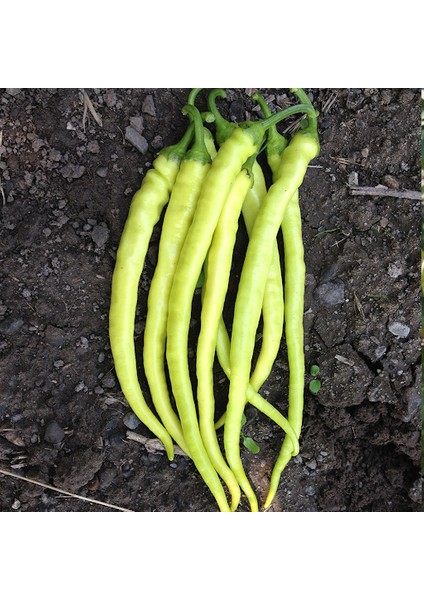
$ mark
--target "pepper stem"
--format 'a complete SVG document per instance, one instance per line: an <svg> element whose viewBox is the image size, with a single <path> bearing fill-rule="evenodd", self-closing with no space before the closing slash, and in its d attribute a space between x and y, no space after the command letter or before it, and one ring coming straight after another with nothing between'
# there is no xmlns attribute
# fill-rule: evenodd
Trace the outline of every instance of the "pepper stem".
<svg viewBox="0 0 424 600"><path fill-rule="evenodd" d="M269 162L276 165L280 160L283 153L288 144L288 140L283 135L279 133L275 124L268 129L267 135L268 141L266 151ZM256 101L259 105L265 118L271 117L272 113L270 108L263 97L257 92L252 95L252 99Z"/></svg>
<svg viewBox="0 0 424 600"><path fill-rule="evenodd" d="M167 147L161 150L159 154L165 156L168 160L172 160L181 161L187 152L187 150L193 138L194 128L193 122L192 124L191 122L181 140L178 143Z"/></svg>
<svg viewBox="0 0 424 600"><path fill-rule="evenodd" d="M290 90L293 94L297 96L301 103L309 106L312 108L314 108L312 103L310 99L304 90L300 88L291 88ZM317 130L317 121L318 113L315 109L314 113L308 114L308 123L307 127L302 130L304 131L309 131L316 134Z"/></svg>
<svg viewBox="0 0 424 600"><path fill-rule="evenodd" d="M216 97L226 98L227 96L226 92L222 89L214 89L209 93L208 100L208 105L209 111L213 114L215 119L216 133L216 140L220 146L230 135L237 126L235 123L232 123L225 119L219 111L216 105Z"/></svg>
<svg viewBox="0 0 424 600"><path fill-rule="evenodd" d="M260 144L264 134L269 128L274 126L282 120L295 114L302 113L315 117L315 110L311 104L298 104L278 112L263 120L262 121L241 123L240 126L246 129L251 135L253 138L255 144Z"/></svg>
<svg viewBox="0 0 424 600"><path fill-rule="evenodd" d="M187 105L188 104L193 106L195 105L195 101L202 88L195 88L193 89L192 89L188 97Z"/></svg>
<svg viewBox="0 0 424 600"><path fill-rule="evenodd" d="M188 104L182 108L182 113L189 116L194 126L194 141L192 146L184 158L184 160L195 160L204 164L212 161L206 147L204 139L204 131L202 115L194 105Z"/></svg>

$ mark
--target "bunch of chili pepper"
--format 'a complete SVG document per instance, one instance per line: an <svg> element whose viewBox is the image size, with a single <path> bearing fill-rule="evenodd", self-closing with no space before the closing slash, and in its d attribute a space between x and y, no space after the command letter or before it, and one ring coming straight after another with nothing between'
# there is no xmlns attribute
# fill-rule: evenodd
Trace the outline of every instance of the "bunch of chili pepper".
<svg viewBox="0 0 424 600"><path fill-rule="evenodd" d="M318 154L317 114L307 94L299 88L290 90L300 101L274 115L260 94L253 95L265 119L235 124L225 120L216 107L216 98L227 96L223 90L212 90L208 97L208 112L201 113L195 104L199 89L192 90L182 111L189 119L187 130L180 142L160 152L133 198L118 249L112 283L109 326L111 348L116 372L123 394L139 419L163 443L169 460L174 458L174 442L189 456L223 512L235 511L244 492L253 513L259 510L258 500L242 462L240 445L242 421L246 404L250 403L280 426L284 434L281 450L274 467L264 508L269 507L276 494L281 475L290 458L298 453L302 420L304 380L303 321L305 268L303 254L299 191L309 164ZM143 396L138 378L134 328L139 283L152 233L164 211L157 262L149 291L143 349L143 365L150 393L150 401ZM289 367L288 412L287 418L258 393L269 375L278 354L283 333L286 340ZM238 285L230 337L222 315L228 292L234 251L240 217L244 219L249 238ZM202 304L199 335L196 346L196 386L192 384L188 346L194 294L203 275ZM214 368L215 356L230 381L225 414L215 423ZM288 140L277 131L276 124L293 115L302 115L301 126ZM268 188L263 170L256 159L261 151L266 152L273 182ZM262 318L262 344L253 370L252 365L259 323ZM283 237L284 273L283 277L277 237L281 228ZM223 443L218 439L217 430L223 425ZM206 125L213 122L212 130Z"/></svg>

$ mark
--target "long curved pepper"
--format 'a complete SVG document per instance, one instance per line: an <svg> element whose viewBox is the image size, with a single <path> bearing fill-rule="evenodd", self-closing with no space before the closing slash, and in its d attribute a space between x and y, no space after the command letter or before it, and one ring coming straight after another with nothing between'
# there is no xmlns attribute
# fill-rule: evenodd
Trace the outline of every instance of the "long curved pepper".
<svg viewBox="0 0 424 600"><path fill-rule="evenodd" d="M194 214L197 201L203 181L210 167L210 158L205 149L203 138L204 131L201 122L195 121L194 142L182 160L164 217L159 246L157 263L150 287L144 337L143 359L145 372L154 406L165 427L174 440L186 454L190 453L184 438L179 417L173 410L168 388L165 367L166 334L169 296L173 278L179 255Z"/></svg>
<svg viewBox="0 0 424 600"><path fill-rule="evenodd" d="M280 228L288 202L302 183L308 164L319 153L319 144L316 130L311 127L295 134L284 153L284 159L281 163L277 179L270 188L259 210L248 246L239 284L235 306L231 341L230 362L231 375L224 434L224 446L228 463L235 472L242 468L239 445L242 418L250 376L250 369L255 343L256 330L259 322L267 276L272 259L274 242ZM315 112L309 105L307 113L315 116Z"/></svg>
<svg viewBox="0 0 424 600"><path fill-rule="evenodd" d="M285 330L288 355L289 374L288 419L298 439L302 429L304 399L304 339L303 324L305 275L304 250L302 236L302 224L298 189L288 203L281 226L284 244L285 285L286 293L286 317ZM282 473L296 449L291 444L287 437L284 441L271 475L270 488L264 505L265 509L269 507L275 496ZM278 179L288 141L272 127L267 134L272 136L272 144L267 145L267 157L274 179ZM303 90L297 88L292 90L301 102L312 104L307 95ZM317 128L317 120L315 115L308 116L307 128L314 134ZM263 104L262 99L258 97L258 101L261 105L264 116L268 116L270 108Z"/></svg>
<svg viewBox="0 0 424 600"><path fill-rule="evenodd" d="M214 467L226 483L239 489L237 480L225 461L218 443L214 421L215 411L215 404L213 370L218 329L224 306L232 262L233 251L243 202L253 182L251 171L251 165L256 158L254 154L244 165L234 181L219 218L207 256L204 269L205 275L205 282L202 288L202 300L201 323L197 346L196 358L197 392L200 432L207 451ZM255 504L256 498L248 496L249 502ZM249 489L250 485L245 483L246 491L251 494Z"/></svg>
<svg viewBox="0 0 424 600"><path fill-rule="evenodd" d="M112 281L109 317L109 336L115 369L123 394L136 415L164 444L169 460L174 458L174 446L169 434L146 403L138 379L134 337L134 326L139 284L149 243L154 227L159 220L163 209L167 202L178 172L181 161L193 136L193 128L191 124L181 141L177 144L163 150L154 161L153 166L146 174L139 189L133 197L117 252Z"/></svg>

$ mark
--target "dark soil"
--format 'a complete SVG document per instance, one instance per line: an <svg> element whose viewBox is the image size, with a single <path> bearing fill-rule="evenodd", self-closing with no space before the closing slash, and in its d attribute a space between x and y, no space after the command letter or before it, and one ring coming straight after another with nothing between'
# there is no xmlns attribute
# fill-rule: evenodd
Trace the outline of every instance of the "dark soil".
<svg viewBox="0 0 424 600"><path fill-rule="evenodd" d="M108 340L108 306L114 257L133 194L159 149L180 139L187 122L180 112L189 92L184 89L100 89L85 90L102 122L97 124L89 110L84 118L83 92L73 89L0 90L0 196L1 216L0 267L0 468L80 495L135 511L216 512L215 501L187 457L179 456L170 464L163 453L151 453L143 444L127 439L128 425L143 436L152 437L144 426L135 422L116 381ZM291 461L283 475L272 511L419 511L421 504L420 451L421 402L420 343L420 201L390 196L352 196L349 184L356 181L361 186L385 185L391 189L420 190L420 89L320 89L309 90L320 113L321 152L309 169L301 193L307 273L305 316L306 366L319 365L321 389L316 396L308 391L309 374L305 382L305 412L300 455ZM113 511L0 473L0 510L5 511ZM245 431L261 446L256 456L243 449L244 464L261 501L265 499L271 471L281 443L281 432L254 409L248 409ZM275 368L261 392L286 412L287 363L284 341ZM141 349L148 286L155 264L161 224L157 225L140 286L140 301L136 324L137 346ZM228 101L220 103L233 119L241 120L253 107L248 90L228 90ZM260 90L276 108L292 101L286 89ZM142 131L141 152L124 138L129 123ZM242 258L245 240L241 226L235 265ZM217 398L225 399L226 380L218 375ZM143 391L149 393L140 370ZM196 296L193 309L195 317L199 302ZM198 104L206 107L203 92ZM244 500L239 510L249 510Z"/></svg>

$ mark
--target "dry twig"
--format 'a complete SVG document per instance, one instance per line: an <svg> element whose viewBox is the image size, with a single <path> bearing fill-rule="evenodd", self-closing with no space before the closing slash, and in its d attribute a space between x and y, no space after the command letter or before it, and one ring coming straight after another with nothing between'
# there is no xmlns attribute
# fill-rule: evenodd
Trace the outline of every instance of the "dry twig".
<svg viewBox="0 0 424 600"><path fill-rule="evenodd" d="M87 111L89 111L93 117L96 123L102 128L102 120L100 116L96 111L88 95L84 89L82 89L84 109L83 116L83 129L85 132L85 128L87 116Z"/></svg>
<svg viewBox="0 0 424 600"><path fill-rule="evenodd" d="M11 472L6 470L0 469L0 474L24 481L31 484L47 489L57 492L64 495L87 502L97 504L109 508L124 512L133 512L132 510L117 506L112 504L89 498L73 493L33 479Z"/></svg>
<svg viewBox="0 0 424 600"><path fill-rule="evenodd" d="M388 188L382 185L379 185L374 187L370 187L350 186L350 190L352 195L363 196L387 196L391 197L415 200L421 200L421 192L413 190L396 189Z"/></svg>

